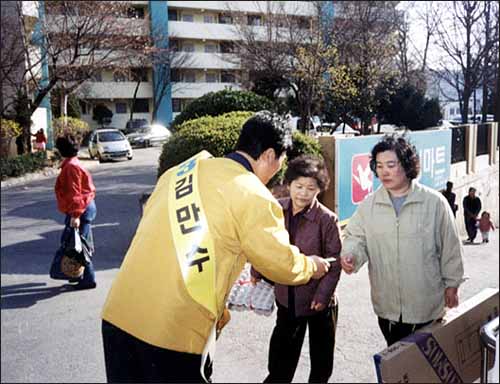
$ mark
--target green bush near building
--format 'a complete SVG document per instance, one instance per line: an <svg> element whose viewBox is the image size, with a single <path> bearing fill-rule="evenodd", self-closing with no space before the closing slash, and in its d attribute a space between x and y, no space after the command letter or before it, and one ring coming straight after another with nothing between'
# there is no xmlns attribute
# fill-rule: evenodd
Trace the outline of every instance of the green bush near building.
<svg viewBox="0 0 500 384"><path fill-rule="evenodd" d="M266 98L249 91L229 90L223 90L216 92L211 92L191 102L174 120L171 126L172 130L177 130L184 122L204 116L216 116L235 111L245 111L274 110L273 102Z"/></svg>
<svg viewBox="0 0 500 384"><path fill-rule="evenodd" d="M177 131L172 136L164 145L160 156L158 172L158 178L171 167L179 164L202 150L206 150L216 157L221 157L233 151L240 133L242 126L246 120L254 114L254 112L242 112L241 111L227 113L217 117L207 116L185 122L179 126ZM293 141L294 147L286 154L289 160L299 155L304 154L321 155L321 147L316 139L305 135L296 131L293 135ZM273 179L269 185L273 185L281 183L286 169L286 164L282 169Z"/></svg>
<svg viewBox="0 0 500 384"><path fill-rule="evenodd" d="M158 178L168 169L184 161L202 150L206 150L214 156L223 156L232 151L237 141L242 125L247 119L253 115L253 112L240 112L231 112L218 116L206 116L184 122L178 128L164 145L160 156L158 174Z"/></svg>
<svg viewBox="0 0 500 384"><path fill-rule="evenodd" d="M46 150L38 152L20 155L13 158L0 158L0 171L1 179L3 180L9 177L18 177L23 175L27 173L34 172L42 169L50 165L48 160Z"/></svg>
<svg viewBox="0 0 500 384"><path fill-rule="evenodd" d="M64 134L65 132L73 135L81 140L91 130L89 126L86 122L76 118L70 117L60 117L52 121L54 139Z"/></svg>

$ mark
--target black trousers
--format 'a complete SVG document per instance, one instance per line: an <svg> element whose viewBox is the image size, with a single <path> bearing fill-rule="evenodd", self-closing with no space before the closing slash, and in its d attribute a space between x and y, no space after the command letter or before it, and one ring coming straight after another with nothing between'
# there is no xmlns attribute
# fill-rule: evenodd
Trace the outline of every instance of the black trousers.
<svg viewBox="0 0 500 384"><path fill-rule="evenodd" d="M389 346L408 336L413 333L417 330L431 323L431 321L424 323L413 324L403 323L402 320L401 315L398 322L392 321L378 317L379 326L383 334L388 346Z"/></svg>
<svg viewBox="0 0 500 384"><path fill-rule="evenodd" d="M269 374L263 382L291 382L295 373L304 339L306 328L309 328L309 339L311 370L308 382L327 382L332 373L333 367L336 324L338 315L338 306L330 307L316 315L301 317L296 317L288 311L286 307L277 304L278 309L276 323L270 342L268 366Z"/></svg>
<svg viewBox="0 0 500 384"><path fill-rule="evenodd" d="M465 217L465 223L466 229L468 236L468 238L473 242L477 235L477 221L475 218L471 218Z"/></svg>
<svg viewBox="0 0 500 384"><path fill-rule="evenodd" d="M157 347L144 342L125 332L103 319L102 324L102 331L107 379L107 383L124 382L140 382L144 383L157 382L204 382L200 373L201 355L179 352ZM209 363L205 365L205 375L208 380L213 370Z"/></svg>

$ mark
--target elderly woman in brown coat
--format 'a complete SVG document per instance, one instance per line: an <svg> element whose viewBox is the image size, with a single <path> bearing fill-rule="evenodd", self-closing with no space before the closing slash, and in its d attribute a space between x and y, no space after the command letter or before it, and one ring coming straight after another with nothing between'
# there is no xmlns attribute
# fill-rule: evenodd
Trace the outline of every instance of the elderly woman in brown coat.
<svg viewBox="0 0 500 384"><path fill-rule="evenodd" d="M285 176L290 192L290 197L279 200L284 210L285 224L290 236L290 242L295 245L306 255L318 255L324 258L335 258L328 273L321 280L315 280L300 286L291 286L275 284L275 291L277 306L277 318L270 342L268 367L269 373L264 382L291 382L295 373L304 339L306 327L309 331L311 368L309 382L327 382L332 373L337 313L335 298L335 289L339 280L341 269L339 259L341 248L340 231L337 216L318 201L317 196L328 187L329 179L323 160L312 156L300 156L289 163ZM252 268L252 280L255 282L264 276Z"/></svg>

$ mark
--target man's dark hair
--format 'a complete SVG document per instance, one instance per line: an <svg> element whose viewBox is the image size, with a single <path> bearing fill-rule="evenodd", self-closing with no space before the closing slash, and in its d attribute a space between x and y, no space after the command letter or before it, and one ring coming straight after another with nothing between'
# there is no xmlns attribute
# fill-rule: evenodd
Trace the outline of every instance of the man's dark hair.
<svg viewBox="0 0 500 384"><path fill-rule="evenodd" d="M319 157L310 155L302 155L295 158L289 162L285 174L285 180L288 184L300 177L310 177L315 179L321 191L324 191L328 186L330 179L326 168L323 159Z"/></svg>
<svg viewBox="0 0 500 384"><path fill-rule="evenodd" d="M411 144L405 135L390 134L384 136L373 148L371 152L370 167L377 177L378 177L376 170L376 157L379 153L387 151L394 151L401 165L405 171L406 176L410 181L417 177L420 170L420 164L417 151L414 145Z"/></svg>
<svg viewBox="0 0 500 384"><path fill-rule="evenodd" d="M243 125L235 150L243 151L249 155L256 161L263 152L270 148L274 150L277 157L281 156L281 154L292 147L291 129L286 120L278 115L267 111L260 111L246 121Z"/></svg>
<svg viewBox="0 0 500 384"><path fill-rule="evenodd" d="M70 134L66 134L66 135L58 137L55 145L61 156L67 158L76 156L78 152L79 148L79 142L74 136Z"/></svg>

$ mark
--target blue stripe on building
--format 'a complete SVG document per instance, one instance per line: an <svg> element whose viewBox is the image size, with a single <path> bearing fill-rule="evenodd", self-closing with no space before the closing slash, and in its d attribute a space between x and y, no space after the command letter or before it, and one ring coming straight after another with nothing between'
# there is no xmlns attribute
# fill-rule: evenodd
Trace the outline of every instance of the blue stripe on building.
<svg viewBox="0 0 500 384"><path fill-rule="evenodd" d="M154 90L153 95L155 105L160 99L155 122L168 126L171 122L173 117L172 110L172 94L171 85L169 84L164 88L166 77L170 78L170 67L169 63L161 63L155 65L153 69L153 84ZM167 1L158 1L150 0L149 3L151 22L151 33L155 46L159 48L168 48L168 8Z"/></svg>
<svg viewBox="0 0 500 384"><path fill-rule="evenodd" d="M45 21L45 1L41 0L38 4L39 20L35 27L33 39L33 42L41 47L41 57L42 55L41 68L42 74L40 83L41 89L47 86L49 82L49 71L46 50L45 37L43 34L41 27ZM47 143L46 148L51 150L54 146L54 142L52 126L52 118L50 98L50 91L44 98L40 104L40 107L46 108L47 130L46 134L47 138Z"/></svg>

